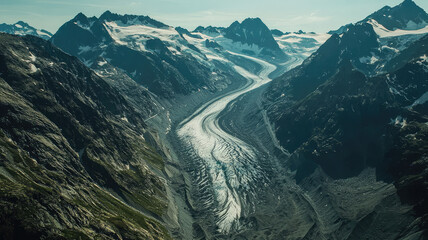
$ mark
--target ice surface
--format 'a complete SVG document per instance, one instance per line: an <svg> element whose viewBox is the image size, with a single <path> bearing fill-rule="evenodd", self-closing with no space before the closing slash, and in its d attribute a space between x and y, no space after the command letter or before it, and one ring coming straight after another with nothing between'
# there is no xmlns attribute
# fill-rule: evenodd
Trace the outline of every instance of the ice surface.
<svg viewBox="0 0 428 240"><path fill-rule="evenodd" d="M376 21L372 19L367 22L372 25L374 30L379 37L381 38L394 37L406 35L422 35L428 33L428 25L423 28L415 30L409 30L397 29L392 31L387 29Z"/></svg>
<svg viewBox="0 0 428 240"><path fill-rule="evenodd" d="M256 156L255 150L249 145L238 138L227 133L220 128L218 120L219 114L225 109L227 105L240 96L270 81L269 74L277 68L274 65L252 57L229 51L229 54L238 55L260 64L262 68L261 72L257 75L251 73L239 66L235 65L233 66L236 71L244 77L248 79L248 84L243 88L214 100L206 104L199 109L192 115L181 123L177 132L179 137L185 142L190 145L200 158L204 161L212 179L213 188L215 192L215 199L223 208L216 214L218 218L217 223L222 232L228 232L231 228L234 222L241 217L242 204L236 189L241 188L248 188L251 180L257 178L258 170L257 165L254 163Z"/></svg>

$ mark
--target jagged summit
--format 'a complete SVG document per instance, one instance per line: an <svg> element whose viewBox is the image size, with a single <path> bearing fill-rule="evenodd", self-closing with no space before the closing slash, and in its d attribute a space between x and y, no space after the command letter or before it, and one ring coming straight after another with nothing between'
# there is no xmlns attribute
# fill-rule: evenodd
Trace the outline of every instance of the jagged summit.
<svg viewBox="0 0 428 240"><path fill-rule="evenodd" d="M369 23L386 31L393 31L398 29L405 30L416 30L421 29L428 26L428 14L413 1L411 0L406 0L395 7L385 6L379 10L368 16L364 19L356 23L357 24ZM352 24L348 24L343 26L336 30L330 31L329 34L335 34L333 33L341 34L347 31Z"/></svg>
<svg viewBox="0 0 428 240"><path fill-rule="evenodd" d="M131 15L127 14L123 15L115 13L113 13L109 10L107 10L97 18L98 17L89 17L81 12L76 15L70 22L78 22L82 25L87 25L93 22L108 22L119 21L124 24L128 24L132 25L133 24L148 25L159 28L164 28L169 26L163 23L153 19L148 16L140 15Z"/></svg>
<svg viewBox="0 0 428 240"><path fill-rule="evenodd" d="M113 14L110 10L106 10L100 17L100 19L106 19L111 18L119 15L116 14Z"/></svg>
<svg viewBox="0 0 428 240"><path fill-rule="evenodd" d="M14 24L16 26L17 25L21 25L23 27L31 27L29 24L23 21L19 21Z"/></svg>
<svg viewBox="0 0 428 240"><path fill-rule="evenodd" d="M87 20L88 19L86 15L81 12L80 12L72 19L75 20Z"/></svg>
<svg viewBox="0 0 428 240"><path fill-rule="evenodd" d="M224 36L236 42L240 42L244 44L253 45L257 45L262 48L267 49L271 51L277 52L281 52L281 51L277 43L273 37L270 29L264 24L260 18L248 18L240 23L237 21L233 22L229 27L225 29L225 33Z"/></svg>
<svg viewBox="0 0 428 240"><path fill-rule="evenodd" d="M86 15L81 12L77 14L70 22L77 23L82 26L89 26L91 21L92 20L96 19L96 17L92 17L91 19L86 16Z"/></svg>
<svg viewBox="0 0 428 240"><path fill-rule="evenodd" d="M52 33L42 29L37 29L31 26L27 23L23 21L19 21L14 24L5 24L7 23L0 24L0 32L3 32L16 35L22 35L20 36L27 35L31 35L36 36L42 38L46 40L51 38L52 37Z"/></svg>
<svg viewBox="0 0 428 240"><path fill-rule="evenodd" d="M208 35L216 35L221 34L222 30L223 32L225 28L223 27L217 27L209 26L207 27L199 26L192 32L197 32L202 33Z"/></svg>
<svg viewBox="0 0 428 240"><path fill-rule="evenodd" d="M374 20L389 30L401 29L412 30L419 29L424 27L428 25L428 14L413 1L411 0L406 0L399 5L392 7L386 6L372 14L362 21L366 22L372 20Z"/></svg>
<svg viewBox="0 0 428 240"><path fill-rule="evenodd" d="M186 29L180 27L174 28L146 16L117 14L107 10L101 16L88 18L83 14L78 14L75 18L64 24L52 38L51 42L66 52L77 57L88 66L92 68L100 68L108 63L113 68L117 68L125 73L137 83L142 85L159 96L170 97L175 93L187 94L202 87L214 87L214 78L223 82L224 76L220 74L216 75L211 68L206 67L208 59L202 54L200 49L193 45L195 39L200 40L200 36L191 33Z"/></svg>
<svg viewBox="0 0 428 240"><path fill-rule="evenodd" d="M129 14L122 15L114 13L110 12L112 11L107 10L99 17L99 21L120 21L125 24L135 24L150 25L158 28L162 28L169 27L169 26L163 23L153 19L148 16L140 15L127 15Z"/></svg>
<svg viewBox="0 0 428 240"><path fill-rule="evenodd" d="M181 36L183 37L183 35L186 35L193 38L201 39L201 37L197 35L191 33L186 29L182 27L176 27L175 29L180 35Z"/></svg>

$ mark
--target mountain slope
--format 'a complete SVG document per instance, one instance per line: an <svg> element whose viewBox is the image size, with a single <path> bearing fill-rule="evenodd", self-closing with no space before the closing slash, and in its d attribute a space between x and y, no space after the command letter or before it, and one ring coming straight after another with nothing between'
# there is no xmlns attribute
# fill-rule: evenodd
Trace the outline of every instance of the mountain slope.
<svg viewBox="0 0 428 240"><path fill-rule="evenodd" d="M428 35L425 35L425 36L414 42L407 48L401 51L400 54L386 63L385 68L388 71L392 71L397 70L402 67L409 62L415 59L420 58L423 56L428 54Z"/></svg>
<svg viewBox="0 0 428 240"><path fill-rule="evenodd" d="M22 21L18 21L17 23L13 24L0 24L0 32L3 32L11 34L19 35L23 36L24 35L31 35L36 36L42 38L46 40L50 39L53 35L51 33L47 31L42 29L42 30L35 29L35 28Z"/></svg>
<svg viewBox="0 0 428 240"><path fill-rule="evenodd" d="M295 171L295 179L299 184L306 185L325 175L330 179L349 181L369 169L375 169L377 181L392 182L403 205L412 205L419 233L426 237L428 206L426 200L427 163L426 159L427 145L426 137L428 117L427 105L428 79L426 35L411 39L407 36L393 37L381 37L371 23L362 22L354 25L349 25L341 35L335 34L300 66L274 80L265 93L265 106L270 120L275 128L275 135L284 151L290 154L289 160L285 164ZM392 55L385 48L394 46L400 41L406 42ZM369 226L386 220L380 219L370 219ZM406 0L400 7L411 2ZM406 229L414 229L411 225ZM382 71L375 69L380 66ZM319 183L323 186L329 183Z"/></svg>
<svg viewBox="0 0 428 240"><path fill-rule="evenodd" d="M283 58L285 55L280 49L277 43L273 37L272 33L266 25L262 22L260 18L247 18L241 23L236 21L224 30L224 36L234 41L235 42L239 42L243 44L251 45L255 45L259 46L262 50L263 54L271 55L275 57Z"/></svg>
<svg viewBox="0 0 428 240"><path fill-rule="evenodd" d="M428 86L427 49L427 38L416 31L415 38L403 35L385 37L378 34L372 23L363 21L349 26L342 34L335 34L300 66L275 79L264 94L265 105L270 121L274 127L275 135L284 151L290 154L289 160L284 163L294 170L297 183L308 184L323 176L340 181L349 181L369 169L375 169L377 181L390 182L394 184L402 203L412 205L420 233L427 229L428 205L426 201L427 162L426 157L426 122L428 122L427 99ZM394 9L401 9L412 1L406 1ZM400 49L391 54L389 49L399 45ZM374 224L376 220L371 218L370 222ZM329 184L325 181L322 186Z"/></svg>
<svg viewBox="0 0 428 240"><path fill-rule="evenodd" d="M426 156L426 123L428 119L427 103L425 95L428 91L428 74L426 61L424 57L410 62L402 68L391 74L370 78L355 70L349 62L345 63L335 75L301 100L278 113L276 109L271 108L271 119L277 127L276 134L282 146L292 154L292 167L297 170L296 179L300 181L309 176L315 171L316 166L320 166L328 175L334 178L347 178L355 176L368 167L377 168L377 178L393 180L398 188L398 193L405 203L414 204L419 215L423 217L422 225L426 224L427 211L426 194L426 183L427 176L425 170L427 165ZM414 195L413 191L420 193Z"/></svg>
<svg viewBox="0 0 428 240"><path fill-rule="evenodd" d="M392 69L391 65L397 65L394 62L405 56L402 52L409 52L411 48L423 49L425 40L421 39L424 35L419 31L409 31L395 35L387 36L379 35L379 25L376 25L369 21L362 21L358 23L346 25L346 30L340 34L334 34L313 54L300 66L285 74L274 81L270 87L270 92L265 95L271 101L275 101L282 102L290 100L299 100L314 90L332 76L336 71L343 60L349 60L355 68L367 75L373 76L385 73L399 68ZM399 65L402 66L413 58L407 58ZM404 10L400 6L408 2L408 0L394 9Z"/></svg>
<svg viewBox="0 0 428 240"><path fill-rule="evenodd" d="M305 33L288 33L275 35L273 32L275 39L282 50L287 54L294 57L299 55L304 61L308 57L314 52L331 37L330 34Z"/></svg>
<svg viewBox="0 0 428 240"><path fill-rule="evenodd" d="M163 160L147 142L155 143L143 121L144 115L138 112L114 89L105 81L82 64L79 60L64 53L44 40L30 36L22 37L0 34L0 91L2 92L0 100L1 117L0 144L1 148L0 187L0 216L2 235L9 239L37 239L41 238L58 239L90 239L94 238L113 239L169 239L167 231L159 222L166 209L165 189L161 179L153 172L159 172L163 167Z"/></svg>
<svg viewBox="0 0 428 240"><path fill-rule="evenodd" d="M68 53L78 57L89 66L96 69L99 56L112 65L124 71L127 75L159 96L169 98L176 94L188 94L202 88L213 90L222 89L227 84L229 75L220 70L212 63L194 46L185 39L182 33L171 27L145 16L125 15L118 15L107 11L98 18L94 17L88 18L80 13L72 20L64 24L52 38L53 43Z"/></svg>
<svg viewBox="0 0 428 240"><path fill-rule="evenodd" d="M378 11L368 16L363 22L373 20L380 24L389 30L403 29L406 30L414 30L422 28L428 25L428 15L423 9L418 6L411 0L406 0L399 5L392 7L386 6Z"/></svg>
<svg viewBox="0 0 428 240"><path fill-rule="evenodd" d="M359 61L366 56L374 54L379 51L379 44L375 33L369 24L362 24L360 25L354 25L345 33L341 36L335 34L324 43L319 49L303 62L303 64L288 72L273 81L270 87L270 91L265 95L272 101L277 101L290 100L297 101L316 89L321 84L334 74L343 60L350 60L361 68L370 71L375 67L371 62Z"/></svg>

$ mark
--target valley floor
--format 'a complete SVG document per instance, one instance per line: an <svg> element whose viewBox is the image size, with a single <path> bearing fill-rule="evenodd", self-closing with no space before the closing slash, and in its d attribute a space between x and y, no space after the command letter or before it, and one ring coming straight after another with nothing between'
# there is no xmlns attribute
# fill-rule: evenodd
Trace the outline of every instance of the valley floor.
<svg viewBox="0 0 428 240"><path fill-rule="evenodd" d="M332 180L319 169L310 177L297 184L294 178L295 172L290 168L288 152L280 147L275 138L274 131L262 109L260 101L265 84L271 80L270 75L279 66L283 72L300 63L302 59L292 59L287 64L277 65L243 55L239 55L260 65L262 70L253 73L241 66L235 66L236 70L248 79L247 83L222 95L214 97L202 104L188 117L172 117L170 129L167 135L176 168L185 170L185 174L178 181L176 192L184 199L178 208L186 209L177 220L182 229L176 229L175 238L192 239L360 239L366 237L384 239L405 239L418 239L419 237L410 206L402 206L392 184L377 181L374 170L368 169L356 177L344 180ZM382 229L393 229L386 238ZM407 228L414 225L414 229Z"/></svg>

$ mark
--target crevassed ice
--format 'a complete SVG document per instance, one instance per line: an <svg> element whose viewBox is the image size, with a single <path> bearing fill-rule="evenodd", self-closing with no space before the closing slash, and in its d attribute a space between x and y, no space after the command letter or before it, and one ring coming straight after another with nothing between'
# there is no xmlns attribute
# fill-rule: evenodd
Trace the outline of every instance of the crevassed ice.
<svg viewBox="0 0 428 240"><path fill-rule="evenodd" d="M204 162L209 172L212 182L212 186L215 193L215 200L219 206L216 215L217 219L216 224L222 232L229 232L235 221L240 218L242 209L242 202L238 195L237 188L246 189L250 187L251 183L251 179L256 179L259 172L256 162L256 152L252 147L240 139L225 132L219 127L218 118L219 114L225 109L228 104L243 94L261 86L271 80L268 76L276 69L276 66L255 58L232 52L228 53L241 56L253 61L261 65L263 70L257 76L238 66L233 66L238 73L249 80L249 85L237 91L210 102L199 109L191 116L182 122L177 132L179 137L190 146L193 150Z"/></svg>

